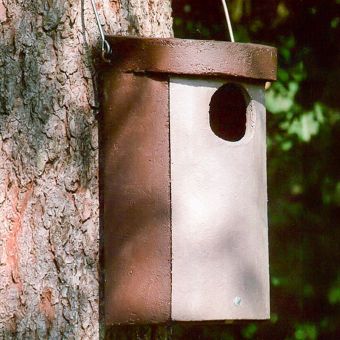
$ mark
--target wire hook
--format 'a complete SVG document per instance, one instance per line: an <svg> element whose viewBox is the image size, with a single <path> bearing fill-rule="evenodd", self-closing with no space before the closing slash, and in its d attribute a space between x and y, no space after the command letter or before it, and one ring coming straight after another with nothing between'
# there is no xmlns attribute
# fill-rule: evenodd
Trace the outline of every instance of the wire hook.
<svg viewBox="0 0 340 340"><path fill-rule="evenodd" d="M102 25L101 25L98 12L96 8L95 1L93 0L91 0L92 6L95 16L98 28L100 33L101 39L101 51L102 59L107 62L111 62L110 61L108 57L111 53L111 48L108 42L106 41L103 29L102 30Z"/></svg>
<svg viewBox="0 0 340 340"><path fill-rule="evenodd" d="M228 8L225 0L222 0L222 2L225 14L228 27L228 29L231 41L234 42L235 42L233 31L229 14Z"/></svg>

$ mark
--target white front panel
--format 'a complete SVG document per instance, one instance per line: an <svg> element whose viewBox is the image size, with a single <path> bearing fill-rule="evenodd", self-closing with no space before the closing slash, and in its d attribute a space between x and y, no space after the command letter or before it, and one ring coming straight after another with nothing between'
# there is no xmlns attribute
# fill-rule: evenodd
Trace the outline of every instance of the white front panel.
<svg viewBox="0 0 340 340"><path fill-rule="evenodd" d="M209 126L209 103L214 92L226 82L205 80L207 81L179 78L172 78L170 82L170 134L171 156L172 248L172 319L184 321L239 319L264 319L269 317L269 289L267 223L266 162L265 127L265 109L263 105L263 88L253 85L244 85L251 98L247 113L247 131L245 137L237 142L226 141L216 136Z"/></svg>

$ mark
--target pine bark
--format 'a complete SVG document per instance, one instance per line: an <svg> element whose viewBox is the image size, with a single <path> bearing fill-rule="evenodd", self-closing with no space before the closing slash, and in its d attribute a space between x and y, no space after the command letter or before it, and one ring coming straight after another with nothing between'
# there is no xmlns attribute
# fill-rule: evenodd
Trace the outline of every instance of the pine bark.
<svg viewBox="0 0 340 340"><path fill-rule="evenodd" d="M98 180L98 140L96 115L99 105L97 100L96 77L93 61L98 43L99 33L95 21L90 0L0 0L0 339L61 339L99 339L99 221ZM103 0L96 3L106 33L167 37L172 34L170 0Z"/></svg>

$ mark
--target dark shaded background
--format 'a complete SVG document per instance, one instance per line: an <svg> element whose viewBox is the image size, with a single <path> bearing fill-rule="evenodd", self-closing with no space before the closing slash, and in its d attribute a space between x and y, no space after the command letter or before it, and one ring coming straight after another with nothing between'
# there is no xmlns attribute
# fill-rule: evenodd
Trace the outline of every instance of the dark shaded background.
<svg viewBox="0 0 340 340"><path fill-rule="evenodd" d="M263 322L249 322L219 326L203 326L175 327L173 335L178 339L340 339L340 142L339 83L340 79L339 37L340 0L262 0L228 0L236 41L267 44L278 47L279 57L278 81L272 85L266 93L268 134L268 172L270 239L271 299L271 320ZM225 18L221 1L187 0L173 0L173 11L175 36L181 38L229 40Z"/></svg>

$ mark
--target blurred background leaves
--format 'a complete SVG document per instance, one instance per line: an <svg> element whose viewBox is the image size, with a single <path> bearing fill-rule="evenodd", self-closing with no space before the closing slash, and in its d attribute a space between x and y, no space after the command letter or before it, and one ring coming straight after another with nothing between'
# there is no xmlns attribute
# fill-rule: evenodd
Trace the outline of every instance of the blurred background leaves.
<svg viewBox="0 0 340 340"><path fill-rule="evenodd" d="M278 47L279 62L278 81L273 83L266 92L268 136L268 172L270 239L271 299L271 321L234 323L226 325L210 325L174 326L173 335L176 339L292 339L302 340L315 339L340 339L340 114L339 69L340 61L339 50L340 0L228 0L228 4L233 24L236 41L266 44ZM181 38L229 40L228 33L221 1L191 0L172 0L175 36Z"/></svg>

